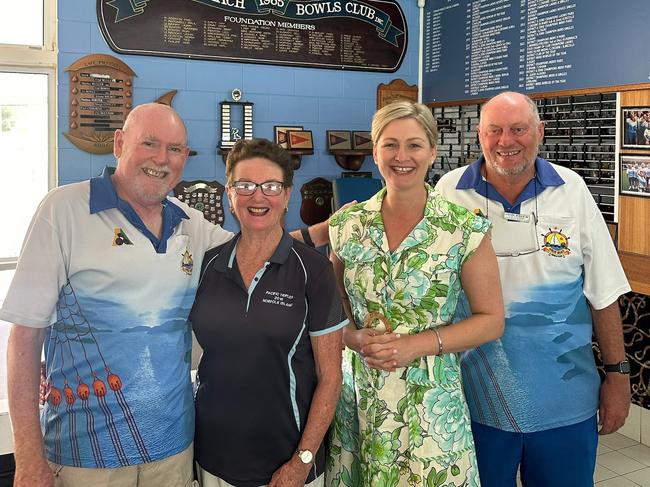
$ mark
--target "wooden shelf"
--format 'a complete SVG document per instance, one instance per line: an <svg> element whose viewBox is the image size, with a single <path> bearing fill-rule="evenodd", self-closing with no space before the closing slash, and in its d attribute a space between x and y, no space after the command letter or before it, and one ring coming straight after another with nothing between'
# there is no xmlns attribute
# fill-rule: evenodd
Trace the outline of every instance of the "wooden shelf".
<svg viewBox="0 0 650 487"><path fill-rule="evenodd" d="M334 157L338 165L342 168L349 171L356 171L360 169L364 162L365 156L372 154L372 150L359 150L337 149L330 149L330 152Z"/></svg>

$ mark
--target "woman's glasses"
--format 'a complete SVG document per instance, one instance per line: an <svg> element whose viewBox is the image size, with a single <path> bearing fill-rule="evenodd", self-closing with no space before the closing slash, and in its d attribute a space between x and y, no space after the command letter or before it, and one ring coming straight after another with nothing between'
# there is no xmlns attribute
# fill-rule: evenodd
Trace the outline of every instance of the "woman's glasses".
<svg viewBox="0 0 650 487"><path fill-rule="evenodd" d="M284 183L277 181L266 181L260 184L250 181L234 181L231 186L238 195L245 196L253 195L258 187L259 187L264 195L269 196L276 196L280 194L284 187Z"/></svg>

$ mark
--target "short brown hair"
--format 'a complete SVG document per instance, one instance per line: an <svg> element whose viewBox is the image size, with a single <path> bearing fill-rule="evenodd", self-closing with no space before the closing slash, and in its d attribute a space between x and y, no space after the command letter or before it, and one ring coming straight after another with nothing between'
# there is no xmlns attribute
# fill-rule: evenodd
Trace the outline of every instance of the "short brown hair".
<svg viewBox="0 0 650 487"><path fill-rule="evenodd" d="M412 118L420 124L426 134L430 144L434 149L437 145L437 124L432 114L431 109L422 104L405 100L391 103L382 108L376 112L372 121L371 134L372 142L376 145L383 131L388 124L399 119Z"/></svg>
<svg viewBox="0 0 650 487"><path fill-rule="evenodd" d="M288 152L277 144L266 139L260 138L255 139L240 139L229 152L226 161L226 174L228 186L234 182L234 170L237 163L241 161L258 157L267 159L278 165L282 169L284 187L288 188L293 186L293 168L291 156Z"/></svg>

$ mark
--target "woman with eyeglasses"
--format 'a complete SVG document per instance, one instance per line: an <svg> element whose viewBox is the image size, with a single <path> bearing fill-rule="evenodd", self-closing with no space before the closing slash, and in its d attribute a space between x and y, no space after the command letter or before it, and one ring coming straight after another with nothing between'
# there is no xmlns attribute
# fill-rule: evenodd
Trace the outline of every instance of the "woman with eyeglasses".
<svg viewBox="0 0 650 487"><path fill-rule="evenodd" d="M488 239L489 221L443 199L424 179L436 156L437 126L428 107L404 101L392 103L375 113L372 124L373 157L387 186L367 201L336 212L330 220L330 241L335 255L334 266L350 322L344 332L343 389L330 434L330 452L326 474L327 486L480 485L469 414L462 388L458 352L498 338L503 333L504 315L496 257Z"/></svg>
<svg viewBox="0 0 650 487"><path fill-rule="evenodd" d="M196 401L195 455L202 487L322 486L325 457L322 441L333 416L341 385L341 338L340 303L331 263L317 251L291 237L283 228L283 220L291 194L293 174L290 155L276 144L263 139L239 140L229 153L226 162L227 194L231 210L240 223L241 232L229 242L206 252L201 279L190 318L203 354L199 365Z"/></svg>

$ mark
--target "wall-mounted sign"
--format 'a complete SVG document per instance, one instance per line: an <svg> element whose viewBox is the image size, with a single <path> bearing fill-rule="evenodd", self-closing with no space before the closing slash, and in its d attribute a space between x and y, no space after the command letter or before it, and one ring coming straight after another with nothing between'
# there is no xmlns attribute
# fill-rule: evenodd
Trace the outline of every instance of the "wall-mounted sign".
<svg viewBox="0 0 650 487"><path fill-rule="evenodd" d="M607 0L578 1L574 0L502 0L454 0L427 0L424 9L422 60L422 99L424 103L443 103L488 98L508 89L527 93L572 92L584 90L601 93L603 87L648 83L650 76L647 35L644 42L635 42L635 33L647 32L650 7L648 0L633 0L622 2Z"/></svg>
<svg viewBox="0 0 650 487"><path fill-rule="evenodd" d="M112 152L114 132L122 127L126 118L132 107L132 85L135 74L124 62L110 55L93 54L80 58L67 68L70 78L69 132L63 133L69 141L82 150L96 154L107 154Z"/></svg>
<svg viewBox="0 0 650 487"><path fill-rule="evenodd" d="M395 101L404 100L409 100L415 102L418 100L418 89L417 85L408 85L403 79L395 79L387 84L379 84L377 88L377 110Z"/></svg>
<svg viewBox="0 0 650 487"><path fill-rule="evenodd" d="M398 69L405 55L408 38L405 17L396 0L170 0L153 2L149 0L97 0L98 22L102 33L110 48L119 53L286 65L322 68L392 72Z"/></svg>

